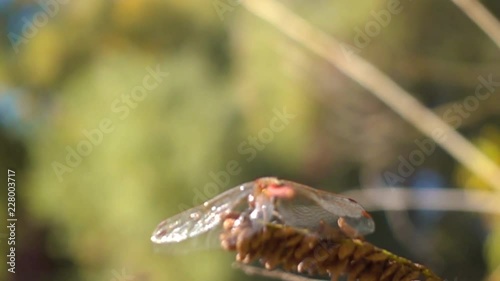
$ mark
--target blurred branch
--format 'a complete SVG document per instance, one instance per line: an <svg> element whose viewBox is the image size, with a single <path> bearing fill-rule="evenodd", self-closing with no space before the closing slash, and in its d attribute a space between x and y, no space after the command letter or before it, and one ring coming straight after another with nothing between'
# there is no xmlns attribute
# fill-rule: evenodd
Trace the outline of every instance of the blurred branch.
<svg viewBox="0 0 500 281"><path fill-rule="evenodd" d="M242 3L247 9L257 16L269 22L282 32L332 64L345 74L367 89L406 120L440 145L459 162L495 188L500 189L500 170L497 165L451 127L423 105L411 95L374 66L352 52L348 54L343 53L342 45L334 38L317 29L282 5L274 1L265 0L243 1ZM436 136L436 130L446 137L442 138Z"/></svg>
<svg viewBox="0 0 500 281"><path fill-rule="evenodd" d="M432 188L414 189L394 187L379 187L375 188L369 188L349 191L342 194L349 197L354 198L360 202L366 210L373 211L377 210L392 211L415 210L457 211L496 214L500 214L500 192L496 192L476 190L448 188Z"/></svg>
<svg viewBox="0 0 500 281"><path fill-rule="evenodd" d="M257 267L235 262L232 266L241 270L248 275L255 275L286 281L323 281L323 279L314 279L301 276L297 274L290 273L278 270L269 270Z"/></svg>
<svg viewBox="0 0 500 281"><path fill-rule="evenodd" d="M454 3L475 23L482 29L484 33L492 39L496 45L500 48L500 23L479 0L453 0Z"/></svg>
<svg viewBox="0 0 500 281"><path fill-rule="evenodd" d="M380 187L376 188L366 188L362 190L353 190L342 194L354 198L360 202L368 211L385 211L385 216L389 227L393 235L398 241L409 249L415 254L423 258L430 255L434 252L432 245L428 243L426 235L415 235L419 232L410 219L409 213L404 211L416 210L453 211L492 214L500 214L500 192L493 192L477 190L448 188L435 188L413 189L397 187Z"/></svg>

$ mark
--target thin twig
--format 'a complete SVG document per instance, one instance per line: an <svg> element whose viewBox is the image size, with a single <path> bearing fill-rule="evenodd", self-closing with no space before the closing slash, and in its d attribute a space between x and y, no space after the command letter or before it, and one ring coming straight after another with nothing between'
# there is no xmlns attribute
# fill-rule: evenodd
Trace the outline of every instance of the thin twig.
<svg viewBox="0 0 500 281"><path fill-rule="evenodd" d="M322 279L315 279L309 278L295 274L286 272L279 270L269 270L236 262L232 266L241 270L245 273L249 275L257 275L270 278L287 281L325 281Z"/></svg>
<svg viewBox="0 0 500 281"><path fill-rule="evenodd" d="M453 0L454 3L475 23L482 29L484 33L492 39L496 45L500 48L500 23L479 0Z"/></svg>
<svg viewBox="0 0 500 281"><path fill-rule="evenodd" d="M449 188L424 188L414 189L394 187L379 187L375 188L368 188L360 190L352 190L342 194L356 199L369 211L380 210L388 211L419 210L453 211L472 212L494 214L500 214L500 192L496 192L476 190Z"/></svg>
<svg viewBox="0 0 500 281"><path fill-rule="evenodd" d="M343 53L342 45L334 38L317 29L279 3L269 0L253 0L241 2L250 12L269 22L282 32L329 62L368 90L414 126L436 142L459 162L492 186L500 190L500 169L496 164L450 126L419 102L411 95L374 66L352 52L347 58ZM446 137L439 137L438 133Z"/></svg>

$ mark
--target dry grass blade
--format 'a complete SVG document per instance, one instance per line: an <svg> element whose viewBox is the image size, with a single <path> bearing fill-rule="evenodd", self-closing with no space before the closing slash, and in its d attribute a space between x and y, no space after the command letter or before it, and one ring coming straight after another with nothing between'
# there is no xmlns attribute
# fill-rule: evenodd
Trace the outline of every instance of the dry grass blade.
<svg viewBox="0 0 500 281"><path fill-rule="evenodd" d="M349 281L361 280L366 281L408 281L413 280L444 281L424 266L417 264L379 248L361 239L348 238L340 232L335 232L329 229L323 233L313 233L278 224L268 224L263 227L255 226L249 218L243 218L236 219L232 216L224 219L224 229L220 237L222 247L226 250L237 252L236 260L245 264L249 264L256 260L260 261L266 269L271 270L280 267L286 272L295 272L311 276L328 276L334 281L343 276L347 276Z"/></svg>
<svg viewBox="0 0 500 281"><path fill-rule="evenodd" d="M341 44L332 37L317 29L290 11L284 6L274 1L266 0L254 0L241 2L249 11L272 24L283 33L334 65L341 71L367 89L378 98L385 103L402 117L437 143L465 167L495 188L500 189L500 169L496 164L445 122L424 106L409 93L403 89L378 69L371 64L355 54L350 54L348 59L343 53ZM444 134L446 138L437 137Z"/></svg>
<svg viewBox="0 0 500 281"><path fill-rule="evenodd" d="M477 0L453 0L454 3L474 22L494 41L496 45L500 48L500 22L495 18L493 14L488 11L488 9Z"/></svg>

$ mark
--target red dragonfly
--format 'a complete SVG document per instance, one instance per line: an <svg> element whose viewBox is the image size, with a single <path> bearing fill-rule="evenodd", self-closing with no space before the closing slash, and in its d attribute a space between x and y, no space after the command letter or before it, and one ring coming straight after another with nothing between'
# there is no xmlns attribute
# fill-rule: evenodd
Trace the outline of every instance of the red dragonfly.
<svg viewBox="0 0 500 281"><path fill-rule="evenodd" d="M325 224L338 229L346 236L354 238L368 234L374 231L375 225L371 217L357 202L352 199L324 191L319 190L297 183L272 177L266 177L239 185L217 196L201 205L188 210L162 221L155 230L151 238L152 242L160 244L180 242L186 239L200 235L220 225L224 218L233 212L237 212L248 217L258 226L263 226L268 223L278 222L285 225L309 230L318 233Z"/></svg>

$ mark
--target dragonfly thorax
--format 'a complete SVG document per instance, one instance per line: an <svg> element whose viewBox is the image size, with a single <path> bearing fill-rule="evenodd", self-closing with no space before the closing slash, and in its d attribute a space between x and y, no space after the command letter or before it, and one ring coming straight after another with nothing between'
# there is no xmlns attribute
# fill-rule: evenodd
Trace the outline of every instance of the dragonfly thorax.
<svg viewBox="0 0 500 281"><path fill-rule="evenodd" d="M254 208L250 213L250 219L257 221L261 221L263 223L268 223L272 220L274 213L274 198L262 194L255 196L251 196L253 199L250 206Z"/></svg>

